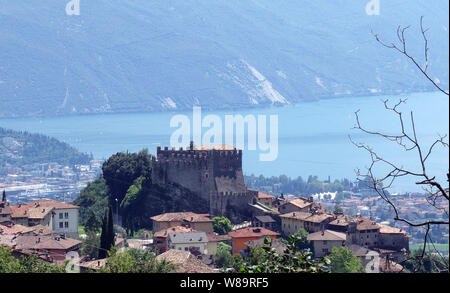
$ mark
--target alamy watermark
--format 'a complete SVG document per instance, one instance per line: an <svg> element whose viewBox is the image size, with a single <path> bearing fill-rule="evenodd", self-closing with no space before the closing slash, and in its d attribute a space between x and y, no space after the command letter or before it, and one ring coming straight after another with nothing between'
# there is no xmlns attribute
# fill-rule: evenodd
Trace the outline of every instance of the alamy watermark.
<svg viewBox="0 0 450 293"><path fill-rule="evenodd" d="M380 0L370 0L366 5L365 10L367 15L379 15L380 13Z"/></svg>
<svg viewBox="0 0 450 293"><path fill-rule="evenodd" d="M66 9L65 7L66 13L66 14L70 16L75 15L80 15L80 0L70 0L66 5Z"/></svg>
<svg viewBox="0 0 450 293"><path fill-rule="evenodd" d="M370 251L365 255L366 260L369 260L365 267L365 272L368 273L379 273L380 267L380 260L379 253L375 251Z"/></svg>
<svg viewBox="0 0 450 293"><path fill-rule="evenodd" d="M241 115L224 115L224 123L220 116L212 114L206 116L202 118L201 107L193 107L192 124L190 118L186 115L175 115L170 119L170 128L177 128L172 134L170 138L170 146L175 148L186 147L192 141L197 145L207 145L211 144L220 145L224 143L242 150L245 148L245 138L247 133L247 150L260 150L259 161L274 161L278 156L278 115L256 115L246 115L245 117ZM207 129L203 134L203 128Z"/></svg>

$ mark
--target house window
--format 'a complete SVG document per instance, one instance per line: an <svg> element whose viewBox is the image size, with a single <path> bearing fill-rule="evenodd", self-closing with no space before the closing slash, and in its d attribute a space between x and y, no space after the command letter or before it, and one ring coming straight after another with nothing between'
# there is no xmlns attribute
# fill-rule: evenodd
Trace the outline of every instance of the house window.
<svg viewBox="0 0 450 293"><path fill-rule="evenodd" d="M327 243L327 241L325 239L323 242L323 245L326 245Z"/></svg>
<svg viewBox="0 0 450 293"><path fill-rule="evenodd" d="M63 219L63 213L59 213L59 219Z"/></svg>
<svg viewBox="0 0 450 293"><path fill-rule="evenodd" d="M185 247L185 251L188 251L188 247Z"/></svg>
<svg viewBox="0 0 450 293"><path fill-rule="evenodd" d="M69 218L69 214L70 213L66 212L64 214L65 219L68 219Z"/></svg>
<svg viewBox="0 0 450 293"><path fill-rule="evenodd" d="M59 228L63 228L63 222L60 222L59 224Z"/></svg>
<svg viewBox="0 0 450 293"><path fill-rule="evenodd" d="M69 226L69 222L65 222L64 224L65 228L68 228Z"/></svg>

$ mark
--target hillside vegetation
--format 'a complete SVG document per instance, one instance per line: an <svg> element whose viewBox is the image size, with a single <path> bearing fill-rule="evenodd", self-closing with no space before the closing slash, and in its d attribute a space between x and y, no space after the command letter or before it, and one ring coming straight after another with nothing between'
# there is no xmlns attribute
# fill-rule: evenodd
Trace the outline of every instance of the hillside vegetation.
<svg viewBox="0 0 450 293"><path fill-rule="evenodd" d="M69 145L54 138L39 134L35 134L5 129L0 127L0 168L9 165L22 167L23 165L37 163L58 163L62 165L87 164L92 159L90 155L81 153L77 150Z"/></svg>

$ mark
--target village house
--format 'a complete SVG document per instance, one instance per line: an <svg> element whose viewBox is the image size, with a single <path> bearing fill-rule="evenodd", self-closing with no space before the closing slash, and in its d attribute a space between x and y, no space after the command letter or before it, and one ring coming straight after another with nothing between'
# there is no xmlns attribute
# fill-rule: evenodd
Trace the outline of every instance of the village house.
<svg viewBox="0 0 450 293"><path fill-rule="evenodd" d="M281 221L281 229L283 235L290 235L295 234L302 228L311 233L319 231L326 227L327 224L334 219L334 216L329 214L317 212L309 213L311 212L291 212L291 213L280 215Z"/></svg>
<svg viewBox="0 0 450 293"><path fill-rule="evenodd" d="M335 213L335 218L327 224L327 229L339 232L346 233L349 224L352 220L351 217L348 216L342 213Z"/></svg>
<svg viewBox="0 0 450 293"><path fill-rule="evenodd" d="M10 216L10 221L16 224L27 226L34 226L39 225L50 228L54 234L59 234L67 237L78 238L78 226L79 220L78 213L79 207L74 205L53 200L45 199L36 201L16 206L10 206L11 215Z"/></svg>
<svg viewBox="0 0 450 293"><path fill-rule="evenodd" d="M346 240L346 234L344 233L328 230L323 230L318 232L312 233L307 236L307 240L313 242L314 256L317 258L321 258L331 253L332 247L340 247L345 246Z"/></svg>
<svg viewBox="0 0 450 293"><path fill-rule="evenodd" d="M168 250L168 242L167 240L170 233L182 233L193 232L197 232L197 231L189 227L183 226L174 226L176 227L172 227L158 231L158 232L154 233L153 238L153 242L155 245L156 249L158 253L162 253Z"/></svg>
<svg viewBox="0 0 450 293"><path fill-rule="evenodd" d="M269 230L262 227L249 227L229 232L228 234L232 240L232 253L236 255L240 254L244 256L247 249L247 245L245 243L252 240L257 240L262 238L269 237L275 240L280 234Z"/></svg>
<svg viewBox="0 0 450 293"><path fill-rule="evenodd" d="M63 262L66 258L67 253L71 251L79 252L79 247L80 241L74 239L66 238L62 236L17 236L14 241L12 247L14 250L19 251L29 252L42 258L50 262L54 262L59 263Z"/></svg>
<svg viewBox="0 0 450 293"><path fill-rule="evenodd" d="M309 212L311 207L313 203L313 198L311 198L307 199L302 197L298 197L290 201L287 201L279 206L279 212L282 214L290 213L295 212Z"/></svg>
<svg viewBox="0 0 450 293"><path fill-rule="evenodd" d="M171 249L186 251L192 252L195 251L199 252L201 254L208 254L207 248L208 246L208 240L207 236L205 232L185 232L183 233L169 233L167 241L168 243L168 248Z"/></svg>
<svg viewBox="0 0 450 293"><path fill-rule="evenodd" d="M258 201L259 202L267 206L273 206L273 201L275 200L275 196L258 191L257 199Z"/></svg>
<svg viewBox="0 0 450 293"><path fill-rule="evenodd" d="M155 216L151 218L153 221L153 229L154 233L171 227L182 226L187 226L197 231L209 233L213 233L213 221L208 214L198 214L190 212L179 212L177 213L167 213Z"/></svg>
<svg viewBox="0 0 450 293"><path fill-rule="evenodd" d="M398 251L402 249L409 251L409 237L406 232L400 229L380 224L379 237L379 247L385 249L393 250L394 251Z"/></svg>
<svg viewBox="0 0 450 293"><path fill-rule="evenodd" d="M269 230L276 231L279 229L277 221L270 216L268 215L264 215L262 216L254 216L252 222L252 226L257 227L261 227L265 228Z"/></svg>
<svg viewBox="0 0 450 293"><path fill-rule="evenodd" d="M348 244L354 244L370 248L379 247L380 241L379 237L381 225L372 220L362 217L357 217L348 225L347 240Z"/></svg>

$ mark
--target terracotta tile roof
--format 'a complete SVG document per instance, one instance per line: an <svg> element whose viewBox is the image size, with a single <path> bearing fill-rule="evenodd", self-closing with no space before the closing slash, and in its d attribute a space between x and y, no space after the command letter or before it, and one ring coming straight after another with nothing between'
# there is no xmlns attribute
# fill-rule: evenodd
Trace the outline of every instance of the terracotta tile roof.
<svg viewBox="0 0 450 293"><path fill-rule="evenodd" d="M294 205L302 209L312 205L312 202L307 199L299 197L300 198L296 198L288 202L289 203Z"/></svg>
<svg viewBox="0 0 450 293"><path fill-rule="evenodd" d="M194 255L189 252L178 250L171 249L157 256L156 259L158 261L166 261L176 266L172 272L181 273L216 273L216 271L205 264L200 260L195 257Z"/></svg>
<svg viewBox="0 0 450 293"><path fill-rule="evenodd" d="M276 197L259 191L258 192L258 198L261 199L273 199Z"/></svg>
<svg viewBox="0 0 450 293"><path fill-rule="evenodd" d="M94 270L98 270L105 266L107 263L107 259L105 258L106 259L101 259L89 261L83 262L79 264L80 266L81 267L90 269L96 271Z"/></svg>
<svg viewBox="0 0 450 293"><path fill-rule="evenodd" d="M296 219L304 221L304 222L321 223L328 219L332 218L335 216L328 214L324 213L320 213L316 214L307 212L291 212L291 213L280 215L280 217L285 218Z"/></svg>
<svg viewBox="0 0 450 293"><path fill-rule="evenodd" d="M189 227L181 226L174 226L176 227L172 227L165 229L164 229L155 233L154 232L154 237L160 238L164 238L168 237L168 234L171 233L180 233L193 232L197 232L197 231Z"/></svg>
<svg viewBox="0 0 450 293"><path fill-rule="evenodd" d="M27 213L27 217L31 219L42 219L46 217L54 208L52 207L39 206L35 207L32 207L28 208Z"/></svg>
<svg viewBox="0 0 450 293"><path fill-rule="evenodd" d="M217 235L214 233L205 233L207 234L208 242L218 242L231 240L231 237L227 235Z"/></svg>
<svg viewBox="0 0 450 293"><path fill-rule="evenodd" d="M47 207L52 207L56 209L79 209L79 206L78 206L71 204L50 199L43 199L39 200L25 204L28 206L33 206L37 204L40 206Z"/></svg>
<svg viewBox="0 0 450 293"><path fill-rule="evenodd" d="M22 206L11 206L12 212L11 218L25 218L29 215L27 213L28 207L24 205L20 205Z"/></svg>
<svg viewBox="0 0 450 293"><path fill-rule="evenodd" d="M30 202L22 205L16 206L10 206L12 211L11 218L30 218L41 219L45 217L51 210L56 209L77 209L80 207L70 204L66 203L48 199L43 199L36 201Z"/></svg>
<svg viewBox="0 0 450 293"><path fill-rule="evenodd" d="M391 234L406 234L406 232L400 229L386 225L378 224L381 226L380 229L380 233Z"/></svg>
<svg viewBox="0 0 450 293"><path fill-rule="evenodd" d="M4 202L0 202L0 215L10 215L12 214L12 210L10 206L9 207L8 203Z"/></svg>
<svg viewBox="0 0 450 293"><path fill-rule="evenodd" d="M323 231L316 232L308 235L307 238L308 241L345 241L346 239L346 234L329 230L325 230Z"/></svg>
<svg viewBox="0 0 450 293"><path fill-rule="evenodd" d="M27 227L22 225L16 224L9 227L8 226L0 225L0 233L6 235L12 235L28 233L33 231L34 230L33 227Z"/></svg>
<svg viewBox="0 0 450 293"><path fill-rule="evenodd" d="M360 231L363 230L375 230L380 229L381 225L377 223L373 220L371 220L367 218L361 217L359 217L352 220L357 223L357 225L356 229Z"/></svg>
<svg viewBox="0 0 450 293"><path fill-rule="evenodd" d="M198 214L191 212L179 212L177 213L167 213L155 216L151 218L153 221L162 222L213 222L213 220L208 217L210 215L204 214Z"/></svg>
<svg viewBox="0 0 450 293"><path fill-rule="evenodd" d="M346 226L351 222L352 218L346 215L342 214L338 214L337 216L336 214L336 219L332 220L334 221L329 222L330 225L341 226Z"/></svg>
<svg viewBox="0 0 450 293"><path fill-rule="evenodd" d="M249 227L237 230L228 233L229 236L233 238L239 238L254 237L258 237L258 238L266 236L279 236L280 234L264 228L260 227Z"/></svg>
<svg viewBox="0 0 450 293"><path fill-rule="evenodd" d="M21 249L45 249L43 250L50 249L67 250L73 248L81 243L81 241L73 239L54 236L18 236L16 239L16 248Z"/></svg>

